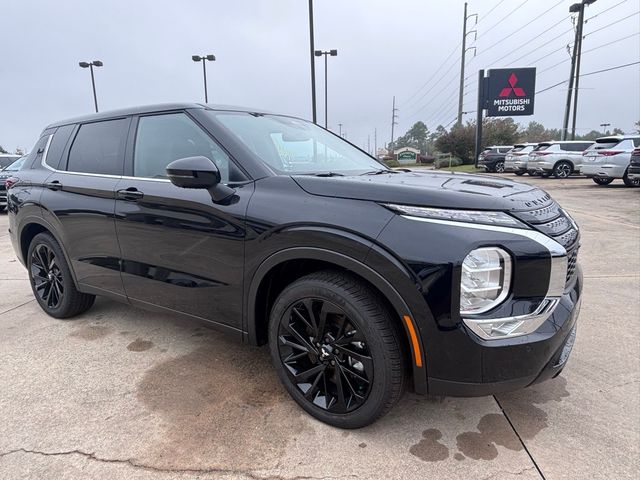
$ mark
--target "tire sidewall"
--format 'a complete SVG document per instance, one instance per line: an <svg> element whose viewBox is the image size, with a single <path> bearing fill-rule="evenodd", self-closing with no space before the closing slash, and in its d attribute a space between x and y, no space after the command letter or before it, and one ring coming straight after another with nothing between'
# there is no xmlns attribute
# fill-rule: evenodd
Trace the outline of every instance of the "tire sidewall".
<svg viewBox="0 0 640 480"><path fill-rule="evenodd" d="M343 428L357 428L367 425L377 418L387 402L390 391L387 387L391 375L390 366L385 354L386 349L380 337L359 311L356 300L332 285L315 279L308 279L291 285L282 292L276 301L271 311L269 322L269 347L273 364L280 379L287 390L300 406L310 414L326 423ZM290 307L304 298L318 298L332 303L343 309L346 314L363 333L372 357L374 368L373 379L369 395L365 403L353 411L346 414L337 414L326 411L308 401L296 385L292 383L285 371L279 353L278 331L281 319Z"/></svg>

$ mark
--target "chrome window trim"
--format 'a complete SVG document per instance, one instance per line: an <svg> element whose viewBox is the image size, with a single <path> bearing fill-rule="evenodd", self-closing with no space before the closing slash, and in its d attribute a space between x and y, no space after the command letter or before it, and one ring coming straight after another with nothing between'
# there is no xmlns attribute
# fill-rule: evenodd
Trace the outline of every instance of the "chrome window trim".
<svg viewBox="0 0 640 480"><path fill-rule="evenodd" d="M462 316L464 324L480 337L486 340L496 340L529 334L539 328L553 313L559 302L564 290L568 266L567 251L561 244L539 231L509 227L488 225L437 219L433 219L404 215L400 215L407 219L436 224L511 234L525 237L543 246L549 253L551 257L551 267L549 283L546 296L533 313L516 317L488 318L477 315L466 315ZM498 337L490 337L479 327L479 323L502 323L512 321L518 321L522 322L512 333Z"/></svg>
<svg viewBox="0 0 640 480"><path fill-rule="evenodd" d="M49 147L52 141L53 135L54 134L50 134L49 133L47 142L43 153L41 162L44 165L48 168L52 168L45 164L46 160L49 151ZM37 151L36 154L37 156Z"/></svg>

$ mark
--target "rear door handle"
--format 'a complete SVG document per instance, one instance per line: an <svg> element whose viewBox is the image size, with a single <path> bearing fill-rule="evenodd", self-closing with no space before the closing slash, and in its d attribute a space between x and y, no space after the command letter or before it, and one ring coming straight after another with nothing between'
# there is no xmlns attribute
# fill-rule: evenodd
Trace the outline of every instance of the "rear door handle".
<svg viewBox="0 0 640 480"><path fill-rule="evenodd" d="M128 201L136 201L143 198L144 194L135 187L128 187L130 188L117 190L116 195L117 199Z"/></svg>
<svg viewBox="0 0 640 480"><path fill-rule="evenodd" d="M63 186L62 185L59 180L53 180L53 181L45 183L45 187L51 190L56 191L61 190Z"/></svg>

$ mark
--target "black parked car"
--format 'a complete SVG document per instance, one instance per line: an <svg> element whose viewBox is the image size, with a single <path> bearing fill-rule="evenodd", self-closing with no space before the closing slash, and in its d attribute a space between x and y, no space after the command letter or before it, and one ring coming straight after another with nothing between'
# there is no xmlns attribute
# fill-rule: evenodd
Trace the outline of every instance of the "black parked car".
<svg viewBox="0 0 640 480"><path fill-rule="evenodd" d="M21 157L17 157L19 158L13 162L0 171L0 212L2 212L6 209L7 202L6 181L14 175L22 166L25 162L26 156Z"/></svg>
<svg viewBox="0 0 640 480"><path fill-rule="evenodd" d="M640 179L640 148L635 148L632 152L630 159L630 163L628 169L627 175L629 180L638 182Z"/></svg>
<svg viewBox="0 0 640 480"><path fill-rule="evenodd" d="M268 344L276 371L289 393L307 412L327 423L345 428L363 427L380 417L399 400L408 378L416 393L480 395L521 388L555 376L563 369L574 340L582 283L577 257L580 233L574 221L542 190L511 181L464 174L393 171L333 133L301 119L255 111L190 104L174 104L96 114L47 126L9 193L10 235L16 254L27 267L36 299L45 312L56 318L72 317L90 309L96 295L203 321L249 344Z"/></svg>
<svg viewBox="0 0 640 480"><path fill-rule="evenodd" d="M481 152L478 157L478 164L480 167L484 167L485 171L489 172L502 173L505 171L505 163L506 155L514 146L490 146Z"/></svg>

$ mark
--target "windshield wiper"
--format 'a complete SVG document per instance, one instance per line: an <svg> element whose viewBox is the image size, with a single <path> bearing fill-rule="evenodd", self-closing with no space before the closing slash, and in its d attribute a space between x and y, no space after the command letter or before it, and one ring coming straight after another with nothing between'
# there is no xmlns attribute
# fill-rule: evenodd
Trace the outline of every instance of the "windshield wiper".
<svg viewBox="0 0 640 480"><path fill-rule="evenodd" d="M374 175L387 174L391 174L400 173L399 171L382 169L377 169L379 170L375 170L362 173L361 175Z"/></svg>
<svg viewBox="0 0 640 480"><path fill-rule="evenodd" d="M313 175L317 177L329 177L340 176L344 176L343 174L335 172L329 172L331 171L327 172L323 172L312 174Z"/></svg>

